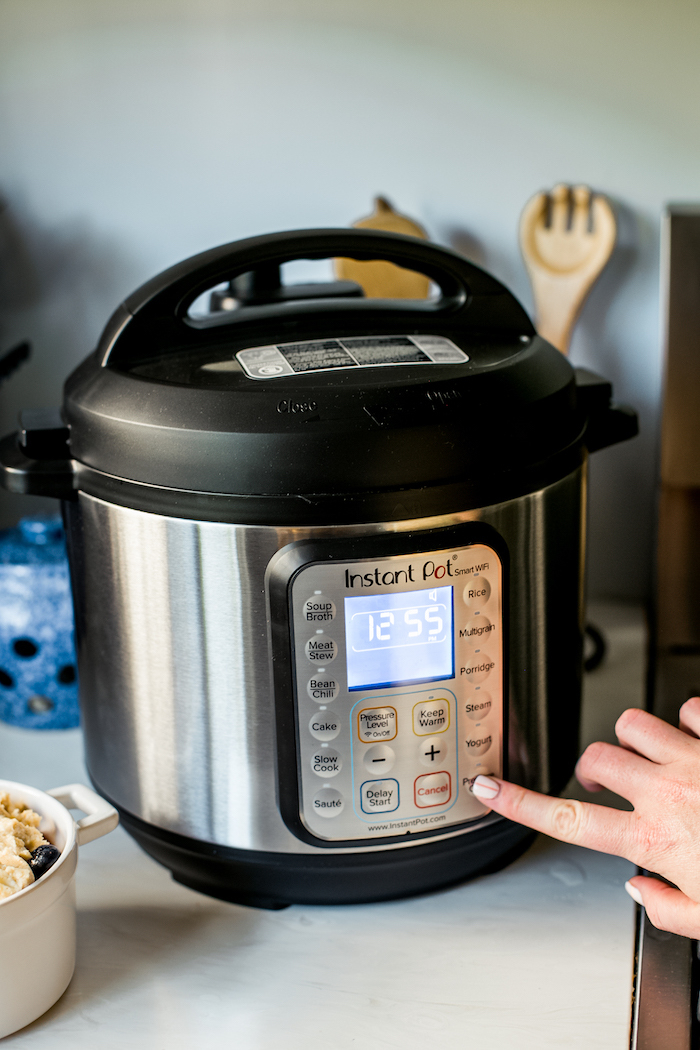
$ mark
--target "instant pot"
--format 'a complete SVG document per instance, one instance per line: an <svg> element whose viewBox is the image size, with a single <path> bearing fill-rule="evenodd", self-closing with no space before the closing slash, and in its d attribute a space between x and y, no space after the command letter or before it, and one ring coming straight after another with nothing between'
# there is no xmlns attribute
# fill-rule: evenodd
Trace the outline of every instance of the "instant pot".
<svg viewBox="0 0 700 1050"><path fill-rule="evenodd" d="M540 791L561 791L576 761L581 681L586 464L588 453L637 433L635 413L612 404L610 384L571 363L537 334L522 307L499 282L455 253L410 237L359 230L292 231L240 241L193 257L142 286L114 313L95 352L69 377L61 413L28 413L0 450L6 488L57 497L63 501L75 610L81 702L88 770L98 791L118 808L125 828L181 882L218 898L263 906L380 900L428 890L501 866L524 848L532 833L487 811L470 790L475 775L493 772ZM424 301L365 300L356 284L283 286L276 277L283 262L333 257L386 260L429 276L438 292ZM200 295L225 281L240 292L235 308L197 318L189 308Z"/></svg>

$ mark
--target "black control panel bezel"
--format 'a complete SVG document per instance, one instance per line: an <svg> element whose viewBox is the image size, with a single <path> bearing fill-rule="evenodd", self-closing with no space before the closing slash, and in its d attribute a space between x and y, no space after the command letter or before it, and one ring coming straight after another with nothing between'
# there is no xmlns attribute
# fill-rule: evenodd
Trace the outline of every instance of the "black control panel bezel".
<svg viewBox="0 0 700 1050"><path fill-rule="evenodd" d="M266 575L266 584L276 719L277 785L277 803L284 823L295 836L306 843L325 849L355 849L369 846L378 849L378 839L325 840L311 833L301 820L300 729L295 701L296 681L293 616L291 605L292 584L299 572L311 564L408 555L481 543L491 546L500 559L502 568L503 664L502 742L503 776L508 776L508 736L509 680L508 665L509 643L509 559L507 544L494 528L481 522L466 522L444 528L338 539L298 541L283 548L271 559ZM485 818L480 817L434 830L407 831L399 835L381 838L381 846L428 839L479 826Z"/></svg>

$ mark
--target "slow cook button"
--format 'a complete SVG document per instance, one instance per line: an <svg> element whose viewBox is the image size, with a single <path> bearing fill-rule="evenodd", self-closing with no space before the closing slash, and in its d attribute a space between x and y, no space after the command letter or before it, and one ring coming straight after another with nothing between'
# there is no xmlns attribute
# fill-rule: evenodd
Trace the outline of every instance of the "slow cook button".
<svg viewBox="0 0 700 1050"><path fill-rule="evenodd" d="M336 642L320 632L307 641L305 647L306 656L312 662L318 664L328 663L335 659L339 650Z"/></svg>
<svg viewBox="0 0 700 1050"><path fill-rule="evenodd" d="M395 708L391 707L362 709L357 715L359 739L365 742L393 740L397 733L397 713Z"/></svg>
<svg viewBox="0 0 700 1050"><path fill-rule="evenodd" d="M495 662L487 655L483 653L479 653L465 661L465 665L460 668L460 674L466 682L478 684L485 681L495 667Z"/></svg>
<svg viewBox="0 0 700 1050"><path fill-rule="evenodd" d="M364 813L375 813L390 812L396 810L399 805L399 785L395 779L372 780L363 783L360 790L361 807Z"/></svg>
<svg viewBox="0 0 700 1050"><path fill-rule="evenodd" d="M335 817L341 813L345 805L344 799L342 795L338 790L328 787L324 787L314 796L312 804L314 813L326 819Z"/></svg>
<svg viewBox="0 0 700 1050"><path fill-rule="evenodd" d="M451 781L450 774L444 771L419 776L414 783L414 789L415 805L419 808L427 808L446 804L451 799Z"/></svg>
<svg viewBox="0 0 700 1050"><path fill-rule="evenodd" d="M323 741L329 741L336 738L340 731L340 723L338 718L320 711L309 720L309 730L312 736L317 739Z"/></svg>
<svg viewBox="0 0 700 1050"><path fill-rule="evenodd" d="M315 676L310 679L307 687L307 691L310 698L315 701L321 704L326 704L333 701L338 695L339 691L339 685L337 681L331 677Z"/></svg>
<svg viewBox="0 0 700 1050"><path fill-rule="evenodd" d="M492 735L489 733L480 733L473 737L466 740L465 745L467 753L471 757L481 756L489 750L492 744Z"/></svg>
<svg viewBox="0 0 700 1050"><path fill-rule="evenodd" d="M491 594L491 587L487 579L481 576L476 576L463 588L463 599L464 603L468 608L473 609L480 608L488 602Z"/></svg>
<svg viewBox="0 0 700 1050"><path fill-rule="evenodd" d="M302 609L303 619L309 623L316 623L318 624L331 621L335 618L336 612L336 606L332 601L321 594L310 596L303 604Z"/></svg>
<svg viewBox="0 0 700 1050"><path fill-rule="evenodd" d="M311 767L314 773L320 777L325 778L330 778L336 776L340 771L342 767L342 759L339 753L335 749L327 748L321 748L311 757Z"/></svg>

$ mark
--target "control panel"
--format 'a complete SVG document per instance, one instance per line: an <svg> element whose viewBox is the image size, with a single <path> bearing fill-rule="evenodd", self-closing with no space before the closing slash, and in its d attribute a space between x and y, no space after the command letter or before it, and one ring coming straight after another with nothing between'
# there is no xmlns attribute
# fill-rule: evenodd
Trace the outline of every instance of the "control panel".
<svg viewBox="0 0 700 1050"><path fill-rule="evenodd" d="M293 577L289 591L295 712L298 744L299 818L311 835L327 841L370 840L445 829L483 816L486 810L469 789L478 773L502 774L504 670L503 631L503 565L495 549L482 542L444 550L361 560L314 561L302 567Z"/></svg>

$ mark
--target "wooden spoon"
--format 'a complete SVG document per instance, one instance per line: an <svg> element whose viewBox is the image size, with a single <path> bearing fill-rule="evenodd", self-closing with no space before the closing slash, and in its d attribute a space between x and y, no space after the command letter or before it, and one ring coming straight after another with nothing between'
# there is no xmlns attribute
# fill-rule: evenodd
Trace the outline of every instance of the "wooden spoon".
<svg viewBox="0 0 700 1050"><path fill-rule="evenodd" d="M366 297L370 298L415 299L426 299L429 293L430 281L425 275L403 268L384 260L360 261L344 258L335 259L335 272L338 279L354 281L362 286ZM427 239L426 231L411 219L396 212L384 197L376 197L374 214L353 223L353 227L382 230Z"/></svg>
<svg viewBox="0 0 700 1050"><path fill-rule="evenodd" d="M611 255L616 239L616 221L609 201L601 195L593 194L588 187L558 184L548 193L540 192L530 199L523 210L520 222L520 246L533 289L536 312L536 327L539 334L567 355L572 331L586 297Z"/></svg>

